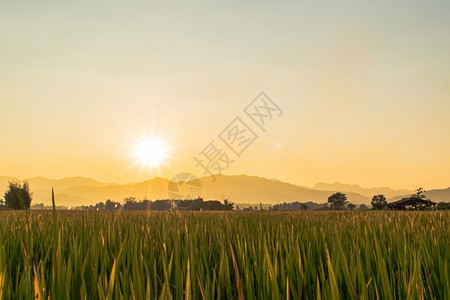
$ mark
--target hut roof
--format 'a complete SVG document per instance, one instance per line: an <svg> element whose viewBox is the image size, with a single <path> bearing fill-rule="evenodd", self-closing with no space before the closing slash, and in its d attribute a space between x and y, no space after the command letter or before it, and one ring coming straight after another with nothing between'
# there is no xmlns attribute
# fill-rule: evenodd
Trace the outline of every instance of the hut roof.
<svg viewBox="0 0 450 300"><path fill-rule="evenodd" d="M406 197L408 198L403 198L400 200L387 204L388 208L390 206L404 206L408 205L418 202L424 203L422 204L432 205L437 204L428 199L421 199L410 197Z"/></svg>

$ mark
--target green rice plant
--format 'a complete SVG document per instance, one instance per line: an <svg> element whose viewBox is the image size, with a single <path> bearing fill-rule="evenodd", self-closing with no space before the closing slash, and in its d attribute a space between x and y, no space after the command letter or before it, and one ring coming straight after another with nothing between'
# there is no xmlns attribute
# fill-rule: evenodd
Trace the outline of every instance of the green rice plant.
<svg viewBox="0 0 450 300"><path fill-rule="evenodd" d="M427 212L329 211L273 212L146 212L120 211L110 212L78 211L5 211L0 213L0 299L231 299L450 299L450 213L446 211Z"/></svg>

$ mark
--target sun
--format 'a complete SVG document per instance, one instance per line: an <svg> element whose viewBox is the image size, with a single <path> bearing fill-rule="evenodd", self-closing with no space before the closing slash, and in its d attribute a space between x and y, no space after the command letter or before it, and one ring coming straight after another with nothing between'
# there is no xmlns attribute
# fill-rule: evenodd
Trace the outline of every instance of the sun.
<svg viewBox="0 0 450 300"><path fill-rule="evenodd" d="M133 154L138 163L145 167L159 167L159 165L164 164L168 156L169 149L165 141L161 139L154 137L147 137L141 139L137 141L133 148L134 151Z"/></svg>

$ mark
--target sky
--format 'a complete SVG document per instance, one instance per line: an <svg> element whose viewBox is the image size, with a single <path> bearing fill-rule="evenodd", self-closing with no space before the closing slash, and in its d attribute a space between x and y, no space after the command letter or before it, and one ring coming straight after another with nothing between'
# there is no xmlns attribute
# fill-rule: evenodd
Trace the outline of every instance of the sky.
<svg viewBox="0 0 450 300"><path fill-rule="evenodd" d="M219 1L1 1L0 7L0 175L27 178L38 176L53 178L84 176L107 182L131 182L160 176L170 178L181 172L189 172L200 178L205 172L195 161L211 142L232 161L221 173L255 175L310 186L318 182L357 183L367 187L388 186L395 188L445 188L450 186L450 27L450 1L394 1ZM237 117L258 136L238 157L219 136ZM161 165L154 167L143 166L133 156L136 146L151 138L164 141L169 151ZM243 111L263 91L282 112L275 111L263 130Z"/></svg>

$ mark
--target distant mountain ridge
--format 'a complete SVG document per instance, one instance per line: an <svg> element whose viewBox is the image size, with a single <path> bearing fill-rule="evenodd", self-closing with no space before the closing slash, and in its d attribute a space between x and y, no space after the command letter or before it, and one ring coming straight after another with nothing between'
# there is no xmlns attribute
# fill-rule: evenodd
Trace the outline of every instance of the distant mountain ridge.
<svg viewBox="0 0 450 300"><path fill-rule="evenodd" d="M320 203L327 202L327 198L331 195L330 191L321 191L310 188L261 177L245 175L217 176L216 183L211 183L211 178L207 177L200 178L205 196L210 196L220 200L223 196L230 196L232 201L239 203L252 203L257 204L262 203L271 204L296 201L305 202L310 201ZM357 193L349 192L347 195L350 201L357 204L367 203L370 200L366 197Z"/></svg>
<svg viewBox="0 0 450 300"><path fill-rule="evenodd" d="M332 184L329 183L319 182L313 188L318 190L339 191L345 191L357 193L372 198L374 195L383 194L388 198L394 197L400 195L412 194L415 191L405 189L397 190L387 187L382 187L364 188L357 184L352 184L342 183L336 182Z"/></svg>
<svg viewBox="0 0 450 300"><path fill-rule="evenodd" d="M307 202L326 203L329 196L337 191L346 193L350 202L357 204L364 204L369 205L373 195L381 193L385 194L389 200L400 198L413 193L413 191L403 190L393 190L389 188L363 188L358 185L319 183L312 188L261 177L245 175L222 175L217 177L214 183L211 177L203 177L199 179L202 187L202 196L206 199L213 199L220 200L229 199L235 203L264 204L271 204L296 201ZM55 193L57 205L73 206L94 204L98 202L104 202L108 199L115 201L121 201L125 198L131 196L141 199L147 199L152 200L169 198L168 191L169 179L158 177L140 182L122 184L112 183L104 183L91 178L79 177L74 177L58 179L50 179L42 177L28 178L33 196L33 203L43 203L50 206L51 200L51 188L55 188ZM450 188L441 190L430 190L427 194L434 202L450 201ZM0 176L0 197L7 188L8 181L14 180L12 177Z"/></svg>
<svg viewBox="0 0 450 300"><path fill-rule="evenodd" d="M106 183L100 182L94 179L85 177L78 176L76 177L70 177L58 179L51 179L43 177L35 177L27 179L30 183L36 184L43 187L52 186L56 189L59 189L76 186L102 186L119 185L115 183ZM0 176L0 185L2 186L13 180L17 180L17 178L11 177Z"/></svg>

